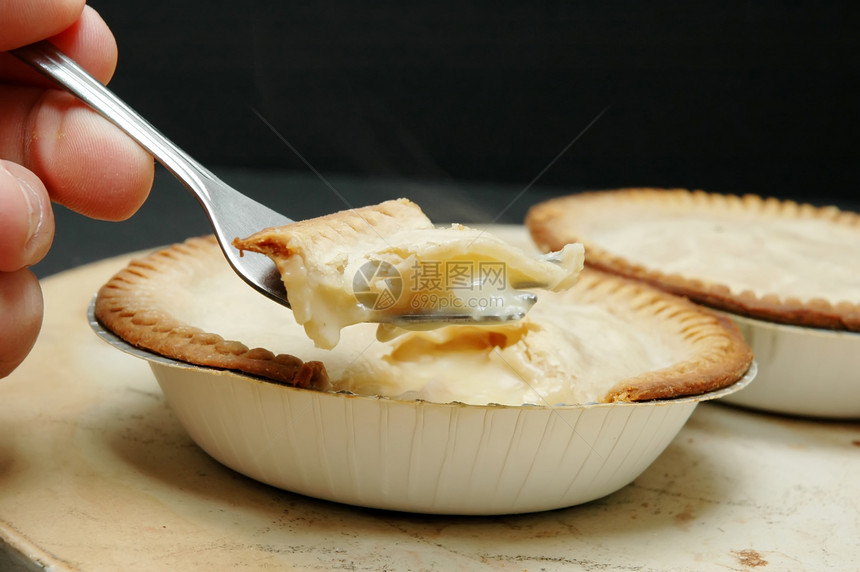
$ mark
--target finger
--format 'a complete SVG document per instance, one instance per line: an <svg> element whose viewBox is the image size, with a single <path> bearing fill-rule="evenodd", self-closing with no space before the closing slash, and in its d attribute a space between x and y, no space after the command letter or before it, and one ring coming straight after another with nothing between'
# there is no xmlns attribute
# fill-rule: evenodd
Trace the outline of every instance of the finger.
<svg viewBox="0 0 860 572"><path fill-rule="evenodd" d="M0 4L0 22L3 22L3 33L0 37L0 51L6 51L12 48L22 46L60 33L74 24L82 13L86 0L3 0Z"/></svg>
<svg viewBox="0 0 860 572"><path fill-rule="evenodd" d="M48 194L41 182L35 175L19 165L0 160L0 272L12 272L36 263L44 257L50 247L54 232L54 221Z"/></svg>
<svg viewBox="0 0 860 572"><path fill-rule="evenodd" d="M52 34L49 41L74 60L97 79L106 84L111 78L115 70L117 59L117 47L114 37L106 24L95 10L86 5L78 19L70 23L58 33ZM33 85L47 88L54 87L54 83L8 53L0 53L0 82ZM41 36L11 47L18 47L49 36Z"/></svg>
<svg viewBox="0 0 860 572"><path fill-rule="evenodd" d="M131 216L147 197L153 181L154 165L152 157L115 126L66 93L52 90L44 91L33 88L0 87L0 156L25 166L43 181L52 199L79 213L102 220L123 220Z"/></svg>
<svg viewBox="0 0 860 572"><path fill-rule="evenodd" d="M25 268L12 273L0 273L0 379L13 371L23 360L32 348L38 336L42 321L43 303L40 286L34 274Z"/></svg>

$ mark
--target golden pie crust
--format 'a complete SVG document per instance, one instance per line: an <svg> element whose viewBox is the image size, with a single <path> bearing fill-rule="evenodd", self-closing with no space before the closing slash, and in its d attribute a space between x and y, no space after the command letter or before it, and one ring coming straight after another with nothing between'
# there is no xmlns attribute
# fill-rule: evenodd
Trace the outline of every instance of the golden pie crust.
<svg viewBox="0 0 860 572"><path fill-rule="evenodd" d="M320 389L328 388L328 377L323 364L318 361L305 362L295 356L284 354L277 355L263 348L250 348L240 341L228 340L177 319L164 309L164 299L193 286L195 276L203 276L226 263L214 236L194 238L133 261L100 289L95 300L95 317L106 327L134 346L168 357L198 365L235 370L293 386Z"/></svg>
<svg viewBox="0 0 860 572"><path fill-rule="evenodd" d="M416 204L405 199L397 199L370 206L337 212L311 219L296 222L280 227L265 229L248 238L235 238L233 245L239 249L258 252L280 258L288 258L294 254L293 249L323 254L331 257L358 242L367 242L369 238L375 238L384 243L387 236L405 228L418 229L430 229L434 227L430 220Z"/></svg>
<svg viewBox="0 0 860 572"><path fill-rule="evenodd" d="M860 331L860 288L854 289L860 273L860 215L833 207L819 207L752 195L738 196L674 189L633 188L620 190L588 192L553 199L534 206L527 215L526 223L536 244L543 250L554 250L570 242L583 243L586 249L586 266L638 280L714 308L759 319L802 326L854 331ZM708 228L719 230L720 221L735 221L733 233L739 246L736 252L721 251L718 240L710 236L712 243L701 259L727 263L728 271L720 267L719 276L705 276L700 267L691 272L665 261L665 267L655 262L677 242L704 241ZM796 241L782 249L786 263L772 270L776 276L761 288L747 288L737 285L756 273L756 256L789 239ZM622 254L618 236L638 237L642 244L655 238L647 234L657 228L678 230L649 253L641 249L634 256ZM817 269L829 267L839 272L838 280L822 278ZM814 293L796 294L793 288L812 289ZM794 286L779 278L782 273L796 282ZM801 240L808 240L809 252Z"/></svg>
<svg viewBox="0 0 860 572"><path fill-rule="evenodd" d="M503 333L511 328L539 332L560 344L553 332L561 333L578 328L557 308L571 305L612 318L613 328L632 329L640 347L647 353L662 339L669 357L667 364L603 383L603 370L630 358L624 350L607 357L594 350L604 329L601 322L579 335L579 354L596 363L588 366L598 388L595 401L643 401L699 394L731 385L745 374L753 357L734 324L688 301L634 281L588 269L569 291L540 293L538 303L520 326L501 325ZM199 365L240 371L285 384L318 389L340 389L327 372L358 363L359 358L334 359L347 353L343 346L329 352L314 349L297 351L299 358L261 348L251 349L240 340L228 340L171 315L171 297L178 294L192 301L198 290L203 298L198 303L211 305L210 311L217 314L219 303L206 302L206 292L224 292L238 303L274 304L242 284L227 265L214 238L195 238L134 260L99 289L94 312L103 325L133 345L170 357ZM388 368L385 356L425 333L412 332L388 342L368 341L369 324L357 324L362 358L369 361L356 370L371 376ZM461 327L465 337L474 340L479 329L471 326L450 326L444 331L427 332L428 340L441 339L433 355L446 360L444 350L457 340ZM504 352L505 333L495 335L489 326L485 337L501 345L489 349ZM306 361L300 356L306 351L330 357ZM566 363L554 358L555 344L550 351L544 351L544 361ZM528 356L544 347L526 348L517 355ZM397 375L409 375L410 369L396 369ZM510 357L502 358L505 368L513 364ZM426 368L419 363L404 367ZM276 317L267 321L279 325Z"/></svg>

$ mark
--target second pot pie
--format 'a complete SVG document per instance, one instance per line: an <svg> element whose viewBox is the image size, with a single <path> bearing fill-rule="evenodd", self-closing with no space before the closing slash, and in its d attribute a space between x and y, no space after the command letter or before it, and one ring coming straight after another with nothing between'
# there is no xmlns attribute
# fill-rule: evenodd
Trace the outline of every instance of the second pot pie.
<svg viewBox="0 0 860 572"><path fill-rule="evenodd" d="M106 327L138 347L196 364L242 371L280 383L332 391L345 390L360 394L443 402L520 405L650 400L696 394L730 385L742 377L751 364L752 354L731 323L686 301L638 283L592 271L584 273L576 285L564 292L539 291L538 302L523 321L492 326L451 326L425 332L409 332L385 343L375 339L375 324L357 324L343 329L341 342L333 351L316 348L288 311L250 289L231 271L213 238L209 237L187 241L138 259L116 275L98 292L95 314Z"/></svg>
<svg viewBox="0 0 860 572"><path fill-rule="evenodd" d="M750 317L802 326L860 331L860 216L831 207L817 207L750 195L741 197L675 189L628 189L585 193L549 200L530 209L526 222L536 243L543 249L556 249L570 241L585 244L587 265L643 281L709 306Z"/></svg>

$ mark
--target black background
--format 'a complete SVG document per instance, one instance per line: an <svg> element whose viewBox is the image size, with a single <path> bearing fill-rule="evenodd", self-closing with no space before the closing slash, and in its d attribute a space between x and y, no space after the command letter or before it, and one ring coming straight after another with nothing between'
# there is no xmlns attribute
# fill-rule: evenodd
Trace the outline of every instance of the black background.
<svg viewBox="0 0 860 572"><path fill-rule="evenodd" d="M91 0L115 33L120 51L119 67L110 87L182 147L247 193L297 219L404 194L420 202L435 220L519 222L528 206L547 196L579 190L628 186L684 187L739 194L750 193L856 208L858 203L860 4L848 2L530 2L413 4L405 2L320 2L164 0ZM149 204L130 222L108 227L58 212L58 251L41 265L43 274L110 253L169 242L206 231L206 223L193 201L162 172Z"/></svg>

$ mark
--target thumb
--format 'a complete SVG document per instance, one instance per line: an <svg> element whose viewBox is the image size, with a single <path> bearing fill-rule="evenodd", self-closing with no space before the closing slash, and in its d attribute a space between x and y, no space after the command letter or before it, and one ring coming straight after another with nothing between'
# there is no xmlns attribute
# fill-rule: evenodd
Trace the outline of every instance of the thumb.
<svg viewBox="0 0 860 572"><path fill-rule="evenodd" d="M12 273L0 273L0 379L10 373L23 361L35 342L41 327L43 308L43 303L40 286L34 274L25 268Z"/></svg>

